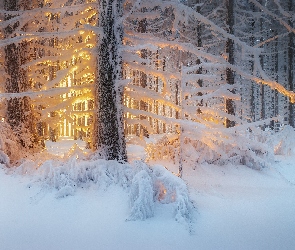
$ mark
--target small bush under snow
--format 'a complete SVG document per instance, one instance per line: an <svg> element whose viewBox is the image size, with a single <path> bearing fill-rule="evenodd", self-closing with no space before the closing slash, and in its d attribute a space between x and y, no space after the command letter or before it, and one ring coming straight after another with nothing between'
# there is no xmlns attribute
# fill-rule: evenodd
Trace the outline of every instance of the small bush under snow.
<svg viewBox="0 0 295 250"><path fill-rule="evenodd" d="M290 156L294 154L295 152L294 148L295 134L295 129L292 127L288 125L286 125L280 131L276 133L271 137L268 138L268 142L274 149L274 153L277 155L283 155Z"/></svg>
<svg viewBox="0 0 295 250"><path fill-rule="evenodd" d="M5 166L10 166L10 163L19 160L21 157L23 152L22 152L20 144L18 141L18 139L11 128L10 127L8 123L0 121L0 163L7 165Z"/></svg>
<svg viewBox="0 0 295 250"><path fill-rule="evenodd" d="M153 216L155 211L155 204L170 203L174 205L174 217L177 221L191 224L193 221L194 208L189 198L188 190L183 180L169 172L168 170L161 166L150 167L145 162L137 161L132 164L113 161L108 161L101 159L95 155L87 159L77 152L70 156L67 160L47 160L36 170L29 169L29 166L34 164L31 162L25 162L18 167L15 171L19 173L32 173L36 181L40 182L47 186L57 189L56 198L62 198L68 196L74 195L76 189L92 183L104 189L112 185L117 185L129 192L130 213L127 220L144 220Z"/></svg>
<svg viewBox="0 0 295 250"><path fill-rule="evenodd" d="M208 131L204 131L199 135L187 133L180 138L180 136L173 136L173 137L165 135L154 142L150 143L147 148L148 160L155 162L159 160L167 160L177 165L181 162L187 167L195 168L199 164L208 163L218 165L236 164L238 165L242 164L254 169L261 169L267 165L272 160L274 151L267 141L269 133L257 128L252 128L252 130L246 126L241 128L237 127L212 129Z"/></svg>
<svg viewBox="0 0 295 250"><path fill-rule="evenodd" d="M153 216L154 214L154 204L153 193L154 195L153 186L153 182L150 176L147 171L143 170L142 170L133 177L131 186L130 191L130 198L131 212L129 217L128 220L144 220Z"/></svg>

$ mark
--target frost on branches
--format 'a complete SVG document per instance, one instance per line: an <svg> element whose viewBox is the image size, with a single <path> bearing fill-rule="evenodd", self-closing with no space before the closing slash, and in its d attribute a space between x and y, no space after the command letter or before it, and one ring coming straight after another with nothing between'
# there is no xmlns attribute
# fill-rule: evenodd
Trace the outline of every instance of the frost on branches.
<svg viewBox="0 0 295 250"><path fill-rule="evenodd" d="M100 1L91 0L73 1L16 1L4 1L1 12L2 19L0 23L2 39L0 43L2 58L2 97L1 115L16 134L20 143L26 150L43 146L45 140L56 141L65 137L86 140L88 148L103 151L106 159L126 160L125 141L143 145L149 153L149 159L157 160L160 156L152 152L161 141L149 145L148 138L175 138L168 142L167 150L174 152L174 163L180 166L180 171L191 154L193 167L202 162L222 164L230 162L260 169L266 160L273 152L260 138L269 130L276 132L285 125L292 124L293 100L293 78L294 59L289 47L283 47L286 51L284 58L278 54L279 44L286 44L283 30L294 33L293 24L289 13L293 8L293 2L282 5L269 1L263 5L255 1L162 1L128 0L124 2L118 0ZM294 44L293 35L288 35L288 44ZM283 29L279 30L270 24L270 20ZM261 22L267 23L264 31Z"/></svg>
<svg viewBox="0 0 295 250"><path fill-rule="evenodd" d="M265 6L272 8L273 12L268 9L261 11L262 6L256 1L243 2L237 1L185 1L181 3L177 1L127 1L123 18L125 31L123 54L125 79L130 79L125 88L125 120L126 134L132 136L131 141L135 141L133 137L146 138L147 145L139 141L138 144L146 147L148 154L148 160L155 162L162 159L170 159L179 166L180 173L187 162L194 168L199 164L206 162L212 164L243 164L255 169L261 169L269 163L274 153L274 145L269 144L266 138L271 137L286 124L292 124L291 112L294 99L293 88L288 86L286 76L283 80L279 75L286 74L282 69L294 70L293 57L281 58L278 51L278 42L287 44L284 38L279 36L275 26L267 25L263 29L260 23L270 19L294 35L294 29L289 25L291 16L281 12L283 7L290 12L292 4L281 6L268 0ZM289 104L286 97L290 99L290 110L285 109ZM283 63L289 60L293 62L287 66ZM266 37L261 37L262 28ZM294 84L293 79L290 84Z"/></svg>

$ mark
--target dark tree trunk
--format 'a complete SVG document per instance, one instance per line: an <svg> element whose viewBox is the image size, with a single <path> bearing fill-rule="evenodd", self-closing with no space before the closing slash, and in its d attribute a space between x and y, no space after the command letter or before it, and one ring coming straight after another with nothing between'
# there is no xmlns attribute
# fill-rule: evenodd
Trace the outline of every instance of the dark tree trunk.
<svg viewBox="0 0 295 250"><path fill-rule="evenodd" d="M278 40L276 39L274 43L274 50L275 56L274 54L275 65L274 69L276 73L276 77L275 78L276 82L278 82L279 68L279 59L277 51L278 51ZM277 90L273 90L273 106L274 104L273 111L273 116L276 117L279 115L279 105L278 92ZM273 120L271 122L271 129L275 130L275 132L277 132L279 127L279 123L277 121ZM277 36L278 31L276 30L274 30L274 36Z"/></svg>
<svg viewBox="0 0 295 250"><path fill-rule="evenodd" d="M121 58L119 55L118 47L122 44L122 27L116 22L122 14L122 0L102 0L100 6L100 10L99 25L102 29L103 33L100 38L100 42L98 50L98 71L96 87L96 109L97 107L96 121L94 137L94 148L101 151L106 160L122 160L126 162L127 158L123 126L122 97L123 93L122 89L116 89L116 81L122 79L122 65Z"/></svg>
<svg viewBox="0 0 295 250"><path fill-rule="evenodd" d="M7 101L6 119L7 121L18 136L22 146L29 148L33 148L37 146L39 141L37 133L36 123L36 119L31 101L29 97L26 96L21 98L12 98ZM28 80L26 70L21 68L22 65L30 60L28 50L30 45L26 42L22 42L20 43L7 45L4 50L5 52L5 70L9 77L6 79L5 86L5 91L8 93L18 93L28 91L30 88L30 84ZM20 6L17 0L5 0L4 5L5 10L10 11L16 11L20 9L28 9L28 0L26 6ZM5 36L9 37L19 24L16 23L5 28ZM13 17L6 14L4 19L8 20Z"/></svg>
<svg viewBox="0 0 295 250"><path fill-rule="evenodd" d="M260 119L262 119L262 120L266 119L266 102L265 98L266 86L262 84L260 87L260 94L261 108ZM258 57L260 57L260 61L261 69L264 70L264 66L266 62L265 59L265 55L262 54ZM260 23L259 30L260 28L260 33L263 34L264 28L264 23L262 18L260 18ZM262 35L260 38L260 42L261 44L264 40L264 38ZM262 127L263 131L265 129L265 125L263 125ZM263 1L260 0L259 3L263 4ZM263 46L265 50L265 45L263 45Z"/></svg>
<svg viewBox="0 0 295 250"><path fill-rule="evenodd" d="M227 20L228 31L230 34L234 34L234 0L226 0L227 18L226 22ZM234 42L232 39L228 39L226 45L226 51L228 55L228 62L233 65L234 63ZM228 98L227 100L226 98L226 109L227 113L231 115L235 115L235 107L234 102L233 100ZM227 67L226 72L226 80L228 84L233 85L234 83L234 73L232 69ZM233 127L235 124L235 122L228 119L226 119L226 127ZM231 91L234 93L234 90Z"/></svg>
<svg viewBox="0 0 295 250"><path fill-rule="evenodd" d="M259 107L256 107L256 91L257 87L255 83L251 83L250 98L250 120L252 121L256 121L256 109ZM251 20L251 24L250 31L251 29L250 45L252 48L255 44L255 36L254 38L256 23L253 15L253 19ZM250 61L250 65L252 74L254 74L254 57L253 55L251 56L252 60ZM255 11L255 5L252 3L250 3L250 7L249 5L250 10L254 13Z"/></svg>
<svg viewBox="0 0 295 250"><path fill-rule="evenodd" d="M145 17L144 19L140 20L138 24L138 28L137 31L141 33L146 33L147 29L147 21ZM146 88L147 86L147 81L148 77L146 73L142 71L140 73L140 85L142 88ZM147 129L147 128L142 125L139 126L140 132L140 136L149 137L149 133ZM145 101L141 100L139 106L140 110L148 111L148 103ZM147 59L148 53L147 49L142 49L140 52L140 54L141 58L146 59ZM146 116L140 115L140 120L146 120L147 118ZM142 65L146 65L146 63L142 63Z"/></svg>
<svg viewBox="0 0 295 250"><path fill-rule="evenodd" d="M201 48L202 46L202 27L200 22L198 22L197 27L197 47ZM201 10L201 8L200 1L198 0L196 2L197 6L196 10L199 14ZM196 70L196 74L202 74L203 72L202 67L199 67L197 71ZM199 79L197 83L198 83L199 87L203 87L203 83L202 79ZM200 106L203 106L203 100L202 100L196 105ZM198 58L196 62L196 64L201 64L201 60ZM203 96L203 94L202 92L198 92L197 95L199 96ZM198 114L200 114L202 109L198 108L197 111Z"/></svg>
<svg viewBox="0 0 295 250"><path fill-rule="evenodd" d="M288 80L289 90L294 91L294 55L295 51L294 46L295 46L294 41L294 33L292 32L290 32L288 36ZM295 109L294 105L295 104L291 103L289 105L289 124L293 127L295 127L294 117ZM289 0L288 5L288 7L289 13L293 13L294 15L294 9L293 0ZM294 24L292 20L289 20L288 24L292 27L293 27L293 23Z"/></svg>

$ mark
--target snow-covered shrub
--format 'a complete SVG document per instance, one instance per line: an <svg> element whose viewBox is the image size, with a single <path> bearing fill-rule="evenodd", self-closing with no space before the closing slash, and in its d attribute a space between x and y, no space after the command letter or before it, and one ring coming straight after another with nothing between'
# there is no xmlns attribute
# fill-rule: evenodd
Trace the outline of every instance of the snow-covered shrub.
<svg viewBox="0 0 295 250"><path fill-rule="evenodd" d="M133 167L136 174L134 176L132 182L130 194L131 204L132 205L129 220L141 219L142 220L152 216L154 212L154 202L166 204L172 203L174 207L174 217L179 222L190 226L194 221L194 216L195 208L190 200L188 190L184 181L163 167L158 165L151 167L142 162L138 161L133 163Z"/></svg>
<svg viewBox="0 0 295 250"><path fill-rule="evenodd" d="M5 166L10 166L11 161L13 163L20 159L23 155L23 152L20 144L18 139L9 125L5 122L1 121L0 124L0 163L7 165Z"/></svg>
<svg viewBox="0 0 295 250"><path fill-rule="evenodd" d="M219 127L216 128L200 129L200 134L188 132L182 135L182 139L178 136L171 137L172 139L165 135L157 141L149 144L147 148L148 161L155 161L164 159L172 162L178 165L180 161L186 166L194 168L199 164L206 163L219 165L232 164L242 164L254 169L260 169L266 166L268 161L269 163L273 157L273 150L268 146L267 140L269 133L261 130L261 128L249 129L245 126L229 128Z"/></svg>
<svg viewBox="0 0 295 250"><path fill-rule="evenodd" d="M193 222L194 218L194 208L189 198L188 190L186 185L182 179L174 175L161 166L153 166L154 190L154 197L162 203L173 203L175 207L175 219L180 222L184 222L189 224Z"/></svg>
<svg viewBox="0 0 295 250"><path fill-rule="evenodd" d="M62 198L68 196L73 195L78 187L86 187L91 184L94 184L101 188L105 189L112 185L117 185L121 187L129 193L130 213L127 220L144 220L154 215L154 208L156 204L167 203L172 203L175 209L174 218L180 222L192 223L194 215L194 208L189 198L188 190L184 181L161 166L152 167L141 161L136 161L131 164L123 162L113 161L109 161L102 159L97 154L85 156L82 151L73 148L72 153L65 159L47 160L34 172L32 172L35 166L31 168L31 173L28 169L28 165L34 165L31 161L24 162L14 171L17 173L24 173L31 174L40 182L47 187L51 187L57 190L56 198Z"/></svg>
<svg viewBox="0 0 295 250"><path fill-rule="evenodd" d="M273 160L273 152L265 142L265 139L269 134L259 128L248 129L242 125L240 128L239 126L232 128L224 129L223 133L220 137L215 144L217 148L216 152L220 153L220 157L216 160L217 164L223 165L228 163L235 164L242 164L254 169L260 170Z"/></svg>
<svg viewBox="0 0 295 250"><path fill-rule="evenodd" d="M276 155L293 155L295 152L294 146L295 138L295 132L294 128L288 125L285 125L280 131L276 133L272 136L268 138L267 142L268 142L270 146L272 146Z"/></svg>
<svg viewBox="0 0 295 250"><path fill-rule="evenodd" d="M134 176L132 182L130 190L130 198L131 212L129 217L128 220L144 220L153 216L154 215L153 182L150 176L147 171L143 170L142 170Z"/></svg>
<svg viewBox="0 0 295 250"><path fill-rule="evenodd" d="M148 155L147 161L159 160L160 159L172 161L176 165L179 161L179 136L177 135L172 135L166 134L158 138L156 138L151 142L147 144L146 148L147 157Z"/></svg>
<svg viewBox="0 0 295 250"><path fill-rule="evenodd" d="M116 161L106 161L102 159L94 160L82 160L72 157L63 162L61 161L49 160L43 163L38 170L39 176L39 180L59 190L65 187L65 186L69 186L75 189L80 186L90 182L97 184L106 188L111 185L116 184L126 188L130 185L130 179L132 179L132 171L128 165L120 163Z"/></svg>
<svg viewBox="0 0 295 250"><path fill-rule="evenodd" d="M42 147L39 143L36 147L31 147L32 143L34 139L29 137L30 133L29 133L24 129L21 131L14 131L8 123L4 121L0 121L0 163L4 164L8 167L13 166L18 166L23 163L29 160L36 160L35 156L34 154L41 151ZM43 156L46 154L44 152ZM44 161L44 158L41 160Z"/></svg>

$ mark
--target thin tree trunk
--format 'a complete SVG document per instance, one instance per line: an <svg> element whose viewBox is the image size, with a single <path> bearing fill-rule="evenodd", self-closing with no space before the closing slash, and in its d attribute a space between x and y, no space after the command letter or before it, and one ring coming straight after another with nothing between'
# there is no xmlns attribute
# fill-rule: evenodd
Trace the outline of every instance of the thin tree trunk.
<svg viewBox="0 0 295 250"><path fill-rule="evenodd" d="M275 65L275 69L276 75L275 79L277 83L278 81L279 69L279 65L278 50L278 40L276 40L274 46L275 47L274 50L275 56L274 54ZM273 90L274 93L273 100L274 105L273 116L276 117L279 115L279 107L278 92L277 90ZM274 125L271 125L272 129L276 131L277 133L279 125L278 121L273 120L272 123ZM274 36L276 36L278 32L275 29L275 33Z"/></svg>
<svg viewBox="0 0 295 250"><path fill-rule="evenodd" d="M261 112L260 116L261 120L267 119L266 118L266 112L265 107L266 109L265 102L265 92L266 86L262 84L260 88L260 92L261 108ZM261 69L264 70L265 57L264 55L260 55L260 61ZM263 20L264 19L260 18L260 30L261 34L263 34L263 24L264 26ZM260 43L262 43L264 41L264 37L262 36L260 38ZM263 125L262 127L263 131L265 129L265 125ZM261 0L260 2L262 2ZM264 44L263 46L265 46Z"/></svg>
<svg viewBox="0 0 295 250"><path fill-rule="evenodd" d="M226 0L227 18L228 31L230 34L234 34L234 0ZM233 65L234 63L234 42L232 39L228 39L226 45L226 51L228 54L228 62ZM225 105L227 113L231 115L235 115L235 107L234 102L232 99L228 98L226 99L226 103ZM226 80L228 84L233 85L234 83L234 73L232 69L228 68L226 70ZM235 124L235 122L228 119L226 119L226 124L225 122L226 127L233 127ZM231 91L234 93L234 90Z"/></svg>
<svg viewBox="0 0 295 250"><path fill-rule="evenodd" d="M250 115L251 121L256 121L256 114L255 116L256 110L256 93L256 84L252 82L251 84L250 95ZM254 16L253 19L251 21L251 28L250 26L251 33L250 42L250 46L253 47L255 43L255 36L254 38L255 30L255 21ZM250 63L251 69L252 74L254 74L254 56L252 55L251 57L252 59ZM250 3L250 9L254 14L255 10L255 7L253 3Z"/></svg>
<svg viewBox="0 0 295 250"><path fill-rule="evenodd" d="M94 138L94 148L101 151L106 160L127 160L126 148L125 144L123 126L123 114L121 106L122 104L122 90L116 88L116 81L122 79L122 67L121 58L119 55L118 47L122 44L122 27L116 22L122 14L122 0L102 0L100 6L99 28L100 26L102 28L103 34L100 38L100 42L98 50L98 71L96 87L96 120Z"/></svg>
<svg viewBox="0 0 295 250"><path fill-rule="evenodd" d="M147 29L147 21L145 17L144 19L140 20L138 24L138 28L137 31L141 33L146 33ZM142 88L146 88L147 86L147 75L145 72L141 71L140 74L140 85ZM140 136L149 137L149 133L147 129L142 125L140 124L139 128L140 130ZM146 101L141 100L139 106L140 110L148 111L148 105ZM146 59L147 59L147 55L148 53L147 49L142 49L140 52L140 54L141 58ZM140 120L144 120L148 118L147 117L142 115L139 116ZM146 63L142 63L142 65L146 65Z"/></svg>

